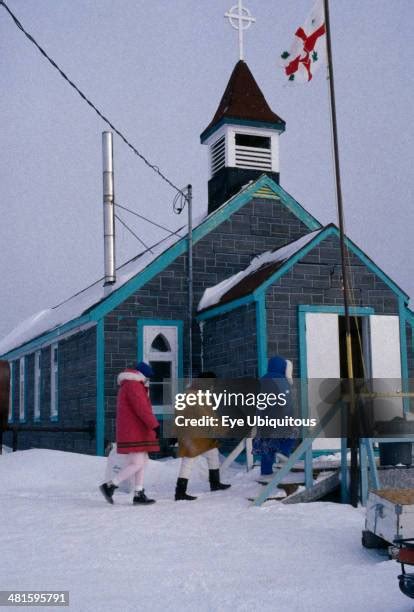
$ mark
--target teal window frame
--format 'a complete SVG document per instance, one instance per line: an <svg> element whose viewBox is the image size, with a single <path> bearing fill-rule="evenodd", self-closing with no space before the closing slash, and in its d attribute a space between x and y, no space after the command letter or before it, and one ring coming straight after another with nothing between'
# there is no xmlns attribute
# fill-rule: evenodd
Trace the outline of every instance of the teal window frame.
<svg viewBox="0 0 414 612"><path fill-rule="evenodd" d="M57 422L59 418L59 344L54 342L51 346L50 359L50 364L51 368L50 373L50 420L53 422ZM56 368L55 366L54 353L55 349L57 354L56 361Z"/></svg>
<svg viewBox="0 0 414 612"><path fill-rule="evenodd" d="M34 352L34 381L33 386L34 390L33 413L34 422L40 422L41 418L41 388L42 384L41 365L41 361L42 355L40 349Z"/></svg>
<svg viewBox="0 0 414 612"><path fill-rule="evenodd" d="M25 423L27 419L27 387L26 364L27 366L26 356L22 356L19 360L19 419L19 423ZM22 373L23 375L23 383L22 380Z"/></svg>
<svg viewBox="0 0 414 612"><path fill-rule="evenodd" d="M177 380L182 379L184 375L183 372L183 320L151 319L139 319L137 322L137 361L144 361L144 328L148 326L151 327L160 327L173 326L177 328ZM163 420L164 416L163 412L158 412L154 406L154 411L159 419Z"/></svg>
<svg viewBox="0 0 414 612"><path fill-rule="evenodd" d="M13 423L14 419L14 408L13 404L14 400L14 362L12 361L10 362L9 363L10 372L9 393L9 400L8 419L8 423Z"/></svg>

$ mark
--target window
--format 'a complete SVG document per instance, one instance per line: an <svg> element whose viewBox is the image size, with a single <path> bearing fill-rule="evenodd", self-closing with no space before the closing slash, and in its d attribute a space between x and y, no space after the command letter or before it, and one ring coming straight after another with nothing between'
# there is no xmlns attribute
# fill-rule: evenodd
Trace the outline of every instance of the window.
<svg viewBox="0 0 414 612"><path fill-rule="evenodd" d="M41 382L41 350L35 352L34 359L34 420L39 422L40 418L40 404Z"/></svg>
<svg viewBox="0 0 414 612"><path fill-rule="evenodd" d="M10 361L10 370L9 397L9 402L8 421L9 423L13 421L13 383L14 363Z"/></svg>
<svg viewBox="0 0 414 612"><path fill-rule="evenodd" d="M270 149L271 147L271 141L270 137L258 136L259 135L242 134L236 133L235 139L236 145L239 145L253 148L257 148Z"/></svg>
<svg viewBox="0 0 414 612"><path fill-rule="evenodd" d="M58 420L58 344L51 345L51 370L50 393L50 414L51 420Z"/></svg>
<svg viewBox="0 0 414 612"><path fill-rule="evenodd" d="M172 401L172 396L175 391L176 381L178 374L178 325L144 325L143 330L143 359L150 364L154 372L154 376L151 380L150 385L150 397L155 410L159 412L171 409Z"/></svg>
<svg viewBox="0 0 414 612"><path fill-rule="evenodd" d="M272 160L271 141L270 137L261 136L252 134L236 133L235 138L235 165L240 168L266 170L272 170Z"/></svg>
<svg viewBox="0 0 414 612"><path fill-rule="evenodd" d="M19 361L19 375L20 373L19 380L19 419L21 422L25 421L26 413L26 396L25 373L25 357L21 357Z"/></svg>

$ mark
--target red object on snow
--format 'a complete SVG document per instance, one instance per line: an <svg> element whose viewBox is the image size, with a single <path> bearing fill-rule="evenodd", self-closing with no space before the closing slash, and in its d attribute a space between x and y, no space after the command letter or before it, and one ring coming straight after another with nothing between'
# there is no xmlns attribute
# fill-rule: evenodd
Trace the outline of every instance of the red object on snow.
<svg viewBox="0 0 414 612"><path fill-rule="evenodd" d="M118 376L118 383L120 387L117 398L116 439L118 453L125 454L136 452L156 452L160 450L155 430L160 425L153 413L151 404L145 384L146 378L139 372L132 369L127 369Z"/></svg>

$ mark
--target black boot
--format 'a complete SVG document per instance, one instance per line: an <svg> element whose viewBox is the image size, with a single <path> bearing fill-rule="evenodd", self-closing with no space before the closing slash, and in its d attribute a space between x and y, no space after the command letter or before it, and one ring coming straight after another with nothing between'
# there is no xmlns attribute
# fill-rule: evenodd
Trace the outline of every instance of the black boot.
<svg viewBox="0 0 414 612"><path fill-rule="evenodd" d="M211 491L225 490L231 487L231 484L224 484L220 482L220 476L219 469L210 469L209 472L209 477L210 487Z"/></svg>
<svg viewBox="0 0 414 612"><path fill-rule="evenodd" d="M142 504L143 505L147 505L155 503L156 500L152 499L149 499L146 495L144 489L135 492L133 500L133 504L136 505Z"/></svg>
<svg viewBox="0 0 414 612"><path fill-rule="evenodd" d="M112 504L114 503L112 498L115 491L118 487L113 484L112 482L102 484L99 488L99 489L105 498L108 503Z"/></svg>
<svg viewBox="0 0 414 612"><path fill-rule="evenodd" d="M197 497L189 495L186 492L188 483L188 479L184 478L178 478L177 481L176 486L175 497L175 501L184 500L189 500L187 501L195 500L198 498Z"/></svg>

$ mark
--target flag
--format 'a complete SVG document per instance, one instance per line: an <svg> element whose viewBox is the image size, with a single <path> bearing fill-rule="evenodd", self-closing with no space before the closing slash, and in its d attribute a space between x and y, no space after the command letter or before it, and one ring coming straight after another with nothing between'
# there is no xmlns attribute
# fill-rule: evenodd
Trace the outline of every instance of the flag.
<svg viewBox="0 0 414 612"><path fill-rule="evenodd" d="M289 51L284 51L281 55L283 62L284 70L289 82L298 83L308 82L312 79L315 72L324 61L326 53L326 33L323 0L317 0L310 14L304 23L303 27L299 27L295 33L295 39Z"/></svg>

